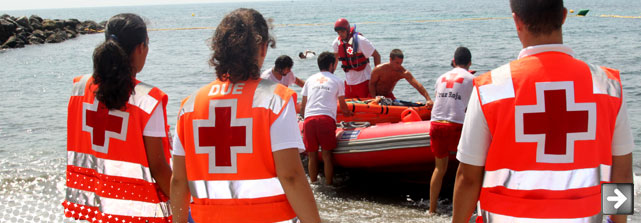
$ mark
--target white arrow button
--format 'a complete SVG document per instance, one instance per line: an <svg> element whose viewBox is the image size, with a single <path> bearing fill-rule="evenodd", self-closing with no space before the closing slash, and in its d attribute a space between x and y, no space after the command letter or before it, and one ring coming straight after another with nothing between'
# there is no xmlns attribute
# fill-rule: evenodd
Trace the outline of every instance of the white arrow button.
<svg viewBox="0 0 641 223"><path fill-rule="evenodd" d="M618 209L627 199L623 194L618 188L615 188L614 193L618 196L608 196L606 199L609 201L615 201L617 202L614 206L615 209Z"/></svg>

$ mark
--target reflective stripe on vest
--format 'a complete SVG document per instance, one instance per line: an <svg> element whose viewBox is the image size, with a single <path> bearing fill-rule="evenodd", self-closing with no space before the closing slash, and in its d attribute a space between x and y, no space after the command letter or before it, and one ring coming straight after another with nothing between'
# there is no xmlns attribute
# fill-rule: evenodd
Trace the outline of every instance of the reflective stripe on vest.
<svg viewBox="0 0 641 223"><path fill-rule="evenodd" d="M134 105L149 114L152 112L158 103L158 100L148 94L154 87L141 82L134 87L134 94L131 95L128 102L129 104Z"/></svg>
<svg viewBox="0 0 641 223"><path fill-rule="evenodd" d="M610 79L602 68L596 65L588 64L592 75L593 85L593 90L594 94L605 94L609 95L613 97L621 98L621 85L619 81L612 79Z"/></svg>
<svg viewBox="0 0 641 223"><path fill-rule="evenodd" d="M489 212L485 210L481 210L481 214L483 219L483 223L502 223L507 222L530 223L591 223L602 222L603 216L599 214L589 217L580 218L562 219L552 219L530 218L521 218L503 215Z"/></svg>
<svg viewBox="0 0 641 223"><path fill-rule="evenodd" d="M256 89L254 94L252 108L263 108L268 109L274 112L280 112L283 108L284 105L288 102L289 98L284 100L278 95L274 93L279 84L277 82L269 81L262 78Z"/></svg>
<svg viewBox="0 0 641 223"><path fill-rule="evenodd" d="M142 180L152 183L156 182L151 175L149 168L139 164L135 163L105 159L95 157L94 155L70 151L68 151L67 165L96 170L97 173L106 175L130 178Z"/></svg>
<svg viewBox="0 0 641 223"><path fill-rule="evenodd" d="M496 101L509 98L514 98L515 96L514 88L511 74L510 63L502 66L491 71L491 77L492 83L478 87L479 96L481 100L481 104L484 105Z"/></svg>
<svg viewBox="0 0 641 223"><path fill-rule="evenodd" d="M87 81L93 76L90 74L86 74L88 75L83 75L77 83L76 81L73 85L72 92L72 96L84 96L86 85Z"/></svg>
<svg viewBox="0 0 641 223"><path fill-rule="evenodd" d="M74 204L66 204L71 205L75 204L93 207L99 207L100 211L105 214L128 216L151 217L163 217L172 215L169 201L165 202L154 203L130 200L125 200L101 197L92 192L73 188L66 188L66 201Z"/></svg>
<svg viewBox="0 0 641 223"><path fill-rule="evenodd" d="M600 167L561 171L547 170L534 170L518 171L507 169L502 169L491 171L486 171L483 183L483 188L490 188L500 186L515 190L564 190L584 188L598 186L603 182L609 181L611 166L607 165L600 165Z"/></svg>
<svg viewBox="0 0 641 223"><path fill-rule="evenodd" d="M201 199L205 198L208 199L247 199L269 197L280 195L284 195L284 191L277 177L272 178L254 180L212 181L206 181L202 180L196 181L189 181L189 186L191 194L193 197ZM260 191L256 189L260 187Z"/></svg>

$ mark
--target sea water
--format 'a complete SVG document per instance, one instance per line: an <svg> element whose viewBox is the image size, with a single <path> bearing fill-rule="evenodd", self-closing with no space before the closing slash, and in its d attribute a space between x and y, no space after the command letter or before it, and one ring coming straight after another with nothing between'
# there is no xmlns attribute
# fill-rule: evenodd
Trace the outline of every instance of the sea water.
<svg viewBox="0 0 641 223"><path fill-rule="evenodd" d="M12 11L0 11L13 16L28 16L35 14L45 18L54 18L103 21L118 13L133 12L145 18L149 28L163 31L149 31L150 47L145 68L137 77L141 80L156 86L168 93L170 100L167 108L169 125L175 126L180 101L201 86L213 80L215 71L207 64L211 53L208 44L216 26L227 12L239 7L255 8L268 18L273 18L273 34L277 40L277 48L269 49L263 70L271 68L276 57L285 54L294 58L293 73L304 80L318 71L316 61L297 59L297 53L311 50L317 53L332 50L331 43L337 37L332 25L337 18L344 17L371 41L381 56L382 62L386 62L390 51L398 47L405 55L404 65L433 96L435 79L449 69L454 50L459 46L467 46L473 54L473 69L483 73L516 58L521 48L511 17L508 1L482 0L440 1L380 1L332 1L289 1L205 4ZM105 38L102 34L86 35L57 44L32 45L21 49L11 49L0 52L0 222L67 222L60 204L63 200L66 162L66 108L71 91L72 77L92 72L92 51ZM576 52L576 57L588 62L620 69L624 87L624 94L637 147L641 144L641 43L641 19L631 19L604 17L599 15L641 16L641 2L620 0L605 1L591 0L574 0L565 2L567 9L591 9L587 17L568 17L564 26L564 42ZM440 201L442 216L429 217L425 214L429 198L427 185L402 182L388 175L370 174L362 175L343 170L337 177L338 186L334 188L312 184L323 221L332 222L451 222L451 194L444 192ZM396 97L410 101L421 101L423 97L405 81L401 80L395 90ZM641 173L640 151L634 150L634 172ZM641 207L637 201L631 221L641 221L638 214ZM344 73L339 70L335 74L344 79ZM292 86L298 93L302 89Z"/></svg>

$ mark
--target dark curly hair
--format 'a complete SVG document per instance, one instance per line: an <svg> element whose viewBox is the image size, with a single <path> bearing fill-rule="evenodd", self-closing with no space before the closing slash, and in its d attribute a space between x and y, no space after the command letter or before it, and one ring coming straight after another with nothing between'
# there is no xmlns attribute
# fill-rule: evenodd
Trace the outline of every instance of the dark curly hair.
<svg viewBox="0 0 641 223"><path fill-rule="evenodd" d="M147 32L146 25L142 18L137 15L128 13L123 13L111 17L106 25L105 35L106 40L95 49L93 55L93 72L94 84L98 84L98 88L95 93L97 99L109 109L120 109L126 105L135 85L135 77L133 68L129 57L138 44L147 44Z"/></svg>
<svg viewBox="0 0 641 223"><path fill-rule="evenodd" d="M252 79L258 79L260 75L259 53L262 46L269 43L273 49L275 46L275 41L269 32L271 29L271 21L266 21L260 13L254 9L240 8L231 12L225 16L217 27L211 42L211 47L213 51L213 55L209 61L210 65L215 67L217 78L222 81L228 81L235 83Z"/></svg>

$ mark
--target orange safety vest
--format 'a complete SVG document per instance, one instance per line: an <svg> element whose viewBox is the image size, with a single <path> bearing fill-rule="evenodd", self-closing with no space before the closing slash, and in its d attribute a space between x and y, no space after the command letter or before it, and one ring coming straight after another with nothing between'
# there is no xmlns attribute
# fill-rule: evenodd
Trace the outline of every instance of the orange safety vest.
<svg viewBox="0 0 641 223"><path fill-rule="evenodd" d="M358 52L358 42L357 36L362 34L355 32L354 27L351 27L349 35L351 36L348 41L343 41L339 35L338 39L339 43L338 52L338 60L342 62L341 68L342 67L345 73L351 70L360 71L364 69L369 62L369 58L365 57L363 53Z"/></svg>
<svg viewBox="0 0 641 223"><path fill-rule="evenodd" d="M203 87L183 101L177 125L177 133L185 151L186 170L190 191L193 201L190 205L193 219L197 222L278 222L292 219L296 216L285 195L284 191L276 174L271 145L270 128L286 106L290 99L296 97L295 92L288 88L273 81L260 79L241 82L234 84L217 80Z"/></svg>
<svg viewBox="0 0 641 223"><path fill-rule="evenodd" d="M167 95L159 89L136 80L135 93L130 96L129 101L124 110L108 109L96 99L94 93L98 86L94 84L91 74L74 78L73 90L68 107L67 142L67 168L66 197L63 203L66 217L93 222L171 222L171 214L168 198L161 190L151 175L143 141L143 131L152 113L158 105L166 107ZM167 139L163 139L165 154L169 154L169 145Z"/></svg>
<svg viewBox="0 0 641 223"><path fill-rule="evenodd" d="M479 199L481 212L484 222L517 222L527 220L534 222L557 222L561 219L570 222L601 222L601 201L600 184L609 181L612 162L611 147L616 118L622 103L622 89L618 70L586 64L567 54L553 51L541 53L525 57L500 67L475 79L474 83L479 95L482 110L493 138L487 155L483 185Z"/></svg>

